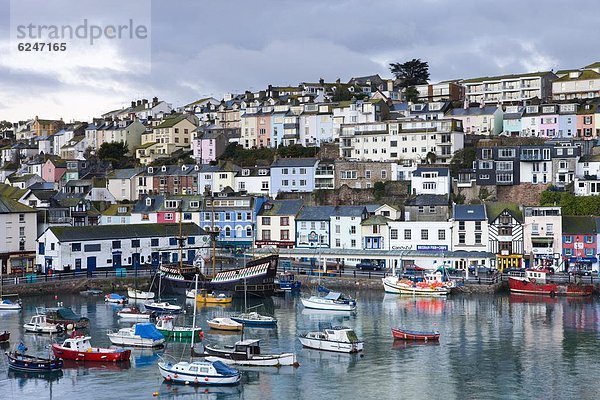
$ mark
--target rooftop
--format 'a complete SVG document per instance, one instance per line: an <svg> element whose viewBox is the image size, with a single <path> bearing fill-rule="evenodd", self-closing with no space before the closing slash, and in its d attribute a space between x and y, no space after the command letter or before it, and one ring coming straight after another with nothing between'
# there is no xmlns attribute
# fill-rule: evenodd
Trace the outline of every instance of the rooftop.
<svg viewBox="0 0 600 400"><path fill-rule="evenodd" d="M517 220L520 222L523 222L523 214L520 208L519 204L515 203L503 202L490 202L485 204L488 220L491 222L498 218L503 211L506 210Z"/></svg>
<svg viewBox="0 0 600 400"><path fill-rule="evenodd" d="M317 158L279 158L271 164L272 169L274 167L313 167L318 162Z"/></svg>
<svg viewBox="0 0 600 400"><path fill-rule="evenodd" d="M543 71L539 72L535 72L520 74L512 74L487 77L489 76L474 78L466 79L461 82L463 83L474 83L486 81L492 81L509 79L513 79L542 76L553 73L550 71Z"/></svg>
<svg viewBox="0 0 600 400"><path fill-rule="evenodd" d="M486 211L485 206L481 204L471 205L460 205L458 204L454 206L454 219L457 221L481 221L486 220Z"/></svg>
<svg viewBox="0 0 600 400"><path fill-rule="evenodd" d="M258 215L263 216L276 216L297 215L298 211L299 211L303 204L303 200L269 200L262 205ZM273 206L268 209L269 205Z"/></svg>
<svg viewBox="0 0 600 400"><path fill-rule="evenodd" d="M180 228L179 224L131 224L129 225L104 225L79 227L63 226L55 226L47 228L62 242L101 240L118 239L158 237L172 237L179 236L179 232ZM206 235L205 231L197 225L192 223L186 223L181 225L181 232L183 236L198 235Z"/></svg>
<svg viewBox="0 0 600 400"><path fill-rule="evenodd" d="M594 235L597 233L596 228L596 221L594 217L588 216L562 216L562 230L563 234L585 234Z"/></svg>

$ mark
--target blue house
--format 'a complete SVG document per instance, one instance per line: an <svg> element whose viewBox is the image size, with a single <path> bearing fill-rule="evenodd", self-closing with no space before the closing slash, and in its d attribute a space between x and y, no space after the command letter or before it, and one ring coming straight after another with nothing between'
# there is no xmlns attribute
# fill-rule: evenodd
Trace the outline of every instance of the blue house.
<svg viewBox="0 0 600 400"><path fill-rule="evenodd" d="M282 158L274 161L271 165L271 193L275 198L279 192L311 192L315 190L315 177L316 171L319 161L315 158Z"/></svg>
<svg viewBox="0 0 600 400"><path fill-rule="evenodd" d="M257 214L267 197L254 197L233 192L230 188L227 188L216 196L205 198L203 202L203 208L200 215L200 225L207 231L212 231L216 232L217 246L235 251L237 250L251 248L253 245Z"/></svg>

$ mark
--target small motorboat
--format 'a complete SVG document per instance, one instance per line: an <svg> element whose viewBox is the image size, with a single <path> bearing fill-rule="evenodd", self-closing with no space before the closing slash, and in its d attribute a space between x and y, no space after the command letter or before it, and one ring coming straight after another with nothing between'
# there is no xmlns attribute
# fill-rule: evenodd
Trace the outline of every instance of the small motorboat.
<svg viewBox="0 0 600 400"><path fill-rule="evenodd" d="M346 353L353 353L363 351L363 342L359 340L356 334L351 328L345 327L330 327L321 331L309 332L298 337L303 346L306 347L321 350Z"/></svg>
<svg viewBox="0 0 600 400"><path fill-rule="evenodd" d="M235 331L239 331L243 329L243 324L237 322L230 318L226 317L218 317L207 320L209 327L216 330Z"/></svg>
<svg viewBox="0 0 600 400"><path fill-rule="evenodd" d="M56 343L52 344L52 350L56 358L61 358L65 360L100 362L110 362L129 361L132 350L126 350L122 348L106 348L92 347L90 343L91 337L87 336L78 336L64 340L62 346Z"/></svg>
<svg viewBox="0 0 600 400"><path fill-rule="evenodd" d="M159 347L163 345L165 341L164 337L157 329L153 323L136 323L133 327L120 329L116 332L109 332L108 335L110 341L114 344L124 346L151 347Z"/></svg>
<svg viewBox="0 0 600 400"><path fill-rule="evenodd" d="M392 328L392 334L394 339L405 340L428 341L439 341L440 333L437 331L412 331L399 328Z"/></svg>
<svg viewBox="0 0 600 400"><path fill-rule="evenodd" d="M207 361L221 361L228 364L247 366L299 366L295 353L287 353L268 355L270 354L261 354L260 344L260 340L254 339L237 341L234 346L223 346L216 344L204 345L204 354L193 353L197 356L205 356Z"/></svg>
<svg viewBox="0 0 600 400"><path fill-rule="evenodd" d="M193 334L195 335L194 340L202 340L203 336L202 328L198 327L194 328L190 327L178 326L174 326L173 321L174 317L169 315L160 317L157 322L156 327L161 334L167 339L173 339L177 340L182 339L191 339Z"/></svg>
<svg viewBox="0 0 600 400"><path fill-rule="evenodd" d="M103 291L99 289L85 289L87 290L79 291L80 295L85 296L99 296L103 295Z"/></svg>
<svg viewBox="0 0 600 400"><path fill-rule="evenodd" d="M38 314L45 313L47 320L47 322L61 325L64 329L68 330L79 329L83 329L89 327L89 320L87 317L83 317L75 313L71 308L63 307L57 307L55 308L48 308L39 310Z"/></svg>
<svg viewBox="0 0 600 400"><path fill-rule="evenodd" d="M6 299L1 299L0 302L0 311L18 311L22 309L21 301L20 299L15 302L10 301L12 300Z"/></svg>
<svg viewBox="0 0 600 400"><path fill-rule="evenodd" d="M209 304L229 304L233 302L233 297L225 293L208 292L204 289L199 290L197 295L195 289L190 290L186 290L186 298L194 298L199 302Z"/></svg>
<svg viewBox="0 0 600 400"><path fill-rule="evenodd" d="M302 298L301 301L304 307L314 309L336 311L354 311L356 308L356 301L338 292L330 291L325 297L317 296L312 296L308 298Z"/></svg>
<svg viewBox="0 0 600 400"><path fill-rule="evenodd" d="M143 291L135 289L129 288L128 289L128 297L132 299L136 299L147 300L154 299L155 295L155 293L150 291Z"/></svg>
<svg viewBox="0 0 600 400"><path fill-rule="evenodd" d="M32 316L30 322L23 325L24 329L28 332L41 333L47 333L49 334L61 332L63 329L61 325L53 323L49 323L47 320L46 315L42 314L37 314L39 315Z"/></svg>
<svg viewBox="0 0 600 400"><path fill-rule="evenodd" d="M10 333L9 331L5 331L1 333L0 334L0 343L4 343L9 341L10 337Z"/></svg>
<svg viewBox="0 0 600 400"><path fill-rule="evenodd" d="M118 294L114 293L110 293L110 294L105 295L105 302L116 304L123 304L127 302L127 298Z"/></svg>
<svg viewBox="0 0 600 400"><path fill-rule="evenodd" d="M197 385L235 385L239 383L241 378L240 372L219 361L211 362L206 361L180 362L173 364L161 361L157 364L161 375L167 382Z"/></svg>
<svg viewBox="0 0 600 400"><path fill-rule="evenodd" d="M125 320L138 321L148 321L155 317L155 313L150 311L143 312L136 307L130 306L132 307L125 307L117 312L118 317Z"/></svg>
<svg viewBox="0 0 600 400"><path fill-rule="evenodd" d="M159 313L180 313L184 310L181 306L167 302L145 302L144 305L146 309Z"/></svg>
<svg viewBox="0 0 600 400"><path fill-rule="evenodd" d="M295 279L294 273L286 271L278 275L278 276L275 280L276 287L281 291L286 292L299 291L301 287L301 282Z"/></svg>
<svg viewBox="0 0 600 400"><path fill-rule="evenodd" d="M255 312L248 312L246 313L242 313L231 317L231 319L246 326L251 327L275 327L278 321L274 317L262 315Z"/></svg>
<svg viewBox="0 0 600 400"><path fill-rule="evenodd" d="M63 360L59 358L42 358L26 354L27 348L21 342L14 351L6 353L10 369L18 371L32 372L47 373L59 371L63 368Z"/></svg>

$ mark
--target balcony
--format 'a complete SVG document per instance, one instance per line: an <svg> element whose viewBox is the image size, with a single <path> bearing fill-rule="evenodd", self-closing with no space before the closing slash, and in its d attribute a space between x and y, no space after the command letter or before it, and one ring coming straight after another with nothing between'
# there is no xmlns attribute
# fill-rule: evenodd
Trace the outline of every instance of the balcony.
<svg viewBox="0 0 600 400"><path fill-rule="evenodd" d="M523 161L542 161L543 159L543 157L541 153L536 153L532 154L526 153L521 153L520 156L520 160Z"/></svg>

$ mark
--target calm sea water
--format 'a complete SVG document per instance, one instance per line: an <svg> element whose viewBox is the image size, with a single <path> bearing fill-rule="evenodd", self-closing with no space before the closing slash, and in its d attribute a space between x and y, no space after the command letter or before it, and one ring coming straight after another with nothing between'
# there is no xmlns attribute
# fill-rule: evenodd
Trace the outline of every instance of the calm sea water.
<svg viewBox="0 0 600 400"><path fill-rule="evenodd" d="M159 358L170 355L178 359L189 354L189 345L180 343L170 344L162 351L134 350L130 365L67 364L61 376L46 378L9 372L5 359L0 364L0 399L150 399L156 391L161 399L364 399L596 399L600 390L600 300L547 299L518 296L454 296L448 299L418 299L387 295L377 291L358 293L359 305L356 314L340 314L303 310L298 297L273 298L265 303L266 312L274 314L280 320L276 329L246 329L246 338L261 338L264 352L297 351L300 368L243 368L242 385L232 388L198 388L164 384L155 365ZM363 355L347 355L303 349L296 337L299 332L316 329L322 321L351 326L366 343ZM125 326L116 316L117 307L105 304L101 298L69 295L58 299L78 313L90 317L93 345L110 346L106 330ZM22 313L0 313L0 329L12 331L11 346L22 339L32 353L48 354L49 337L23 333L22 325L35 313L36 305L55 306L57 301L51 296L25 299ZM394 326L425 330L437 329L441 332L440 344L422 344L394 342L389 329ZM205 329L206 340L232 344L240 336L211 333L206 323L207 317L243 306L236 302L231 308L211 307L198 309L198 324ZM184 320L191 325L193 305L189 302Z"/></svg>

